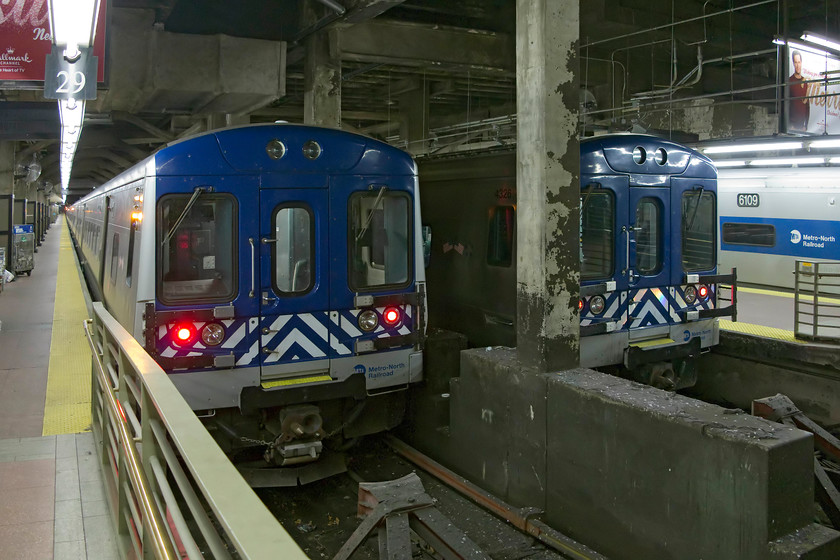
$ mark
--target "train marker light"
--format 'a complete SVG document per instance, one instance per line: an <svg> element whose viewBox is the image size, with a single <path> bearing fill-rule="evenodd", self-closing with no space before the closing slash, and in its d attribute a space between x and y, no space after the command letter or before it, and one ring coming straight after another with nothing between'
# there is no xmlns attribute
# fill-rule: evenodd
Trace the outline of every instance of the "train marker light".
<svg viewBox="0 0 840 560"><path fill-rule="evenodd" d="M395 307L391 307L386 309L383 314L383 318L385 323L390 326L394 326L399 322L400 318L400 313L399 309Z"/></svg>
<svg viewBox="0 0 840 560"><path fill-rule="evenodd" d="M135 211L131 213L131 221L137 224L141 223L143 218L143 213L140 211Z"/></svg>
<svg viewBox="0 0 840 560"><path fill-rule="evenodd" d="M697 298L697 291L694 286L688 285L684 290L684 299L688 305L694 304Z"/></svg>
<svg viewBox="0 0 840 560"><path fill-rule="evenodd" d="M582 311L584 307L584 301L581 297L581 299L579 299L578 308L579 312L583 312Z"/></svg>
<svg viewBox="0 0 840 560"><path fill-rule="evenodd" d="M358 317L358 324L362 331L369 332L373 331L378 325L378 317L375 311L368 309L361 312Z"/></svg>
<svg viewBox="0 0 840 560"><path fill-rule="evenodd" d="M699 289L699 296L701 300L705 300L708 296L709 294L709 290L707 286L703 285L701 285Z"/></svg>
<svg viewBox="0 0 840 560"><path fill-rule="evenodd" d="M201 340L208 346L217 346L224 340L225 332L224 327L217 323L207 323L201 330Z"/></svg>

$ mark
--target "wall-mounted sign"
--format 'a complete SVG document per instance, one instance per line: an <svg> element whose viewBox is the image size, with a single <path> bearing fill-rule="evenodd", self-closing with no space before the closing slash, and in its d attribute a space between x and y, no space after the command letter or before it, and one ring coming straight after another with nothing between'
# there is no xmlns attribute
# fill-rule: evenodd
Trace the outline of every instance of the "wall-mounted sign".
<svg viewBox="0 0 840 560"><path fill-rule="evenodd" d="M821 134L840 134L840 59L833 56L816 54L800 48L790 43L787 48L785 114L785 131L792 133Z"/></svg>
<svg viewBox="0 0 840 560"><path fill-rule="evenodd" d="M47 0L1 0L0 5L0 81L39 82L44 80L46 59L52 48L52 37L50 32ZM100 5L93 51L98 60L96 82L104 81L105 40L106 26L106 9L107 1L102 1Z"/></svg>

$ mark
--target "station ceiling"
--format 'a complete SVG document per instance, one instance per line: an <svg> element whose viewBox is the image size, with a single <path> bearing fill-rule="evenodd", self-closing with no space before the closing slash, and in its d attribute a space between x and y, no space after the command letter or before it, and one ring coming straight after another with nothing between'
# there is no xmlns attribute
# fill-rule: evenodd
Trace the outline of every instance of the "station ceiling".
<svg viewBox="0 0 840 560"><path fill-rule="evenodd" d="M418 99L413 92L429 105L430 150L479 140L504 142L514 138L516 117L515 40L516 0L118 0L110 0L107 53L110 71L96 101L87 102L87 117L74 163L68 200L94 188L173 139L225 123L225 114L234 114L234 122L303 121L306 50L313 32L329 32L331 48L340 52L342 127L402 145L400 127L405 117L404 104ZM778 0L590 0L580 3L579 75L581 84L582 129L643 130L688 140L698 135L686 121L672 118L682 102L761 106L770 117L778 110L775 85L784 68L772 39L777 36L798 37L806 30L827 35L840 35L840 0L801 2ZM17 161L41 160L42 180L58 184L58 116L55 102L43 99L42 91L0 81L0 139L18 142ZM264 73L256 63L272 64L276 55L282 67ZM20 0L3 4L4 13ZM198 71L210 66L209 79ZM240 73L223 69L236 64ZM282 54L275 46L285 42Z"/></svg>

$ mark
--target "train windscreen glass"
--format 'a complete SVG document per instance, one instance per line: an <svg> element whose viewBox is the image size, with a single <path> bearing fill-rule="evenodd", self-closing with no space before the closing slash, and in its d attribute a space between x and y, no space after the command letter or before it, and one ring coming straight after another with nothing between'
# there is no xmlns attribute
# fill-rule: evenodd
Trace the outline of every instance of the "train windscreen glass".
<svg viewBox="0 0 840 560"><path fill-rule="evenodd" d="M378 189L352 195L348 207L349 238L350 242L349 261L349 281L351 289L362 290L377 287L406 285L409 281L409 266L411 253L410 238L410 198L404 193L387 191L384 186Z"/></svg>
<svg viewBox="0 0 840 560"><path fill-rule="evenodd" d="M658 201L653 198L642 198L636 209L636 219L635 223L636 237L636 267L638 272L644 275L655 275L661 270L663 262L662 254L661 211Z"/></svg>
<svg viewBox="0 0 840 560"><path fill-rule="evenodd" d="M309 291L312 287L314 275L311 270L314 260L314 246L312 242L314 235L314 220L311 212L307 207L299 206L288 206L280 208L275 214L274 221L275 250L274 257L275 262L274 273L275 288L279 293L300 294Z"/></svg>
<svg viewBox="0 0 840 560"><path fill-rule="evenodd" d="M163 303L179 303L194 300L226 301L234 297L236 286L236 202L232 196L221 194L203 194L197 197L191 194L163 196L158 204L157 249L159 253L159 283L158 296Z"/></svg>
<svg viewBox="0 0 840 560"><path fill-rule="evenodd" d="M715 267L715 199L713 193L699 189L683 192L682 203L682 262L683 268L686 272L709 270Z"/></svg>
<svg viewBox="0 0 840 560"><path fill-rule="evenodd" d="M497 206L490 209L490 221L488 231L487 264L491 266L509 267L512 263L513 246L515 227L515 212L513 206Z"/></svg>
<svg viewBox="0 0 840 560"><path fill-rule="evenodd" d="M615 211L614 197L611 191L591 189L586 188L583 193L581 199L581 280L590 280L606 278L613 276L614 262L614 233Z"/></svg>

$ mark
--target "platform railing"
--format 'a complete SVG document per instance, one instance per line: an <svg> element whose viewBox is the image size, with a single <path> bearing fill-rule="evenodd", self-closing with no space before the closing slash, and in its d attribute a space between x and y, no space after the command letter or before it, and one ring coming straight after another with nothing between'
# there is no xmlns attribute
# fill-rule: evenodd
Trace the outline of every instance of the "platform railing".
<svg viewBox="0 0 840 560"><path fill-rule="evenodd" d="M105 482L106 494L121 556L125 558L189 558L195 560L206 558L263 558L296 560L308 558L254 493L209 434L161 368L100 303L93 303L93 318L84 323L92 354L92 424Z"/></svg>
<svg viewBox="0 0 840 560"><path fill-rule="evenodd" d="M840 341L840 262L815 262L796 260L795 265L794 322L794 337L817 341Z"/></svg>

